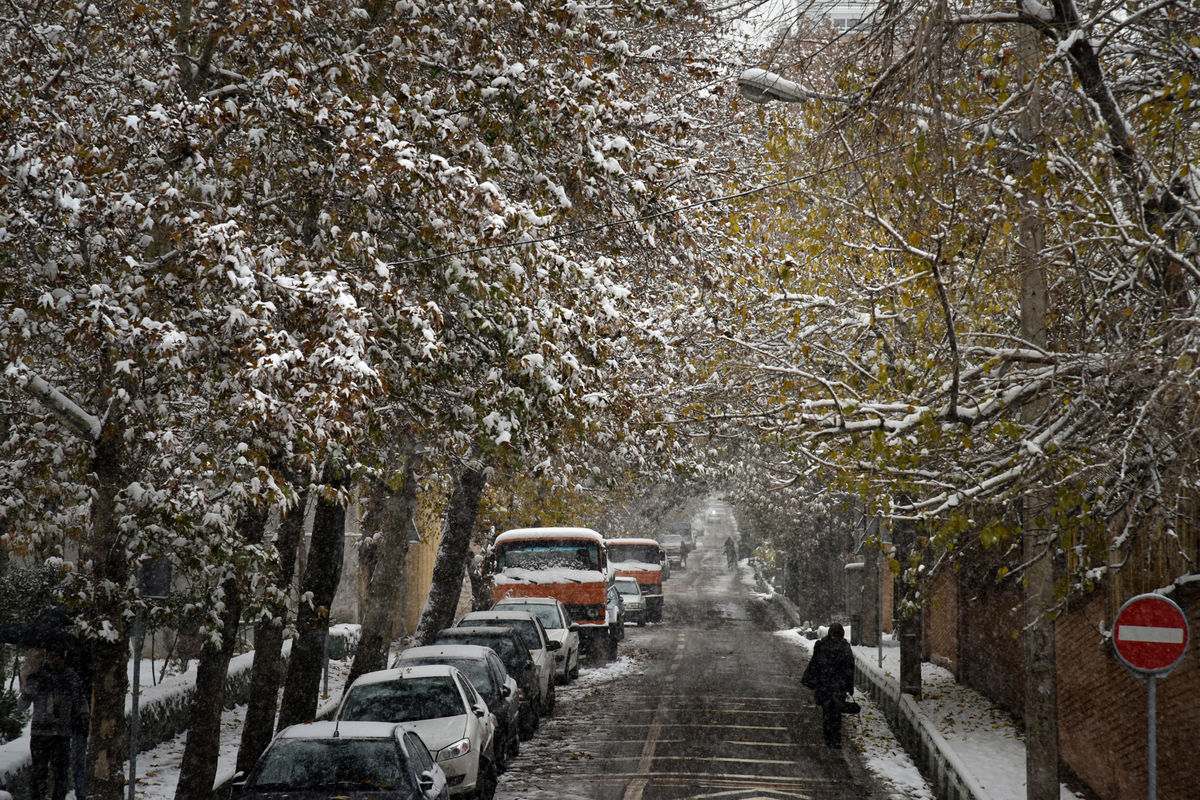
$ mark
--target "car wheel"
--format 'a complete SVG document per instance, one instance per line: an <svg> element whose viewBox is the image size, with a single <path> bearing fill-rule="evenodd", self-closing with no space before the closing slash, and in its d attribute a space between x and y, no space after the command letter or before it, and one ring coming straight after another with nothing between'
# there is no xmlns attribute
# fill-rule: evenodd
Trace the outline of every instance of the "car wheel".
<svg viewBox="0 0 1200 800"><path fill-rule="evenodd" d="M472 796L473 800L493 800L495 794L497 782L497 774L495 765L490 759L482 758L479 764L479 769L476 782L476 788Z"/></svg>
<svg viewBox="0 0 1200 800"><path fill-rule="evenodd" d="M573 680L578 678L580 669L579 662L579 653L577 650L574 654L574 664L569 668L568 673L569 679ZM568 663L571 663L569 656Z"/></svg>
<svg viewBox="0 0 1200 800"><path fill-rule="evenodd" d="M495 769L498 775L507 771L509 764L509 755L508 744L499 740L499 730L496 730L496 736L493 740L493 749Z"/></svg>
<svg viewBox="0 0 1200 800"><path fill-rule="evenodd" d="M646 624L646 617L644 612L642 615L638 617L637 624L638 627L644 627Z"/></svg>
<svg viewBox="0 0 1200 800"><path fill-rule="evenodd" d="M531 704L527 713L521 716L520 723L520 737L526 740L532 738L540 723L539 715L537 709Z"/></svg>
<svg viewBox="0 0 1200 800"><path fill-rule="evenodd" d="M518 730L511 735L508 745L509 750L508 755L509 762L519 756L520 750L520 736Z"/></svg>
<svg viewBox="0 0 1200 800"><path fill-rule="evenodd" d="M549 686L548 694L545 701L542 712L544 716L552 716L555 707L556 699L556 689L553 681Z"/></svg>
<svg viewBox="0 0 1200 800"><path fill-rule="evenodd" d="M616 637L609 637L609 645L607 657L609 661L617 660L618 655L618 642Z"/></svg>

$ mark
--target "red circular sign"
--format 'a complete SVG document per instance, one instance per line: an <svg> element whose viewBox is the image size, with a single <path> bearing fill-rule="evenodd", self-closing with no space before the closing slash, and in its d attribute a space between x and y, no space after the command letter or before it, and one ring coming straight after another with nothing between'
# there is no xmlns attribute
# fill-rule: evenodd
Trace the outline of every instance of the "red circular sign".
<svg viewBox="0 0 1200 800"><path fill-rule="evenodd" d="M1126 666L1135 671L1150 674L1159 674L1171 670L1186 653L1189 637L1187 618L1177 604L1161 595L1144 594L1130 599L1121 609L1114 622L1113 642L1117 655Z"/></svg>

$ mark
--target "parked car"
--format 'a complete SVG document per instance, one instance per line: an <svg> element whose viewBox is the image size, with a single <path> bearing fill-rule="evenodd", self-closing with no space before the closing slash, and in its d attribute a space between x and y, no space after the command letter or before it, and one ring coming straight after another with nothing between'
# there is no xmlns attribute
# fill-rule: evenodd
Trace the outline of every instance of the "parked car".
<svg viewBox="0 0 1200 800"><path fill-rule="evenodd" d="M537 671L540 702L538 710L541 716L552 716L555 704L555 668L554 655L561 647L558 642L551 641L537 617L532 613L525 611L491 610L470 612L458 620L458 626L473 626L510 627L518 633L528 649Z"/></svg>
<svg viewBox="0 0 1200 800"><path fill-rule="evenodd" d="M625 619L636 623L640 628L646 624L646 602L636 578L617 577L614 584L617 591L621 594L624 607Z"/></svg>
<svg viewBox="0 0 1200 800"><path fill-rule="evenodd" d="M495 652L503 663L509 675L518 683L520 738L529 740L540 724L540 687L537 670L524 642L515 630L505 627L462 627L442 629L435 637L433 644L471 644L489 647Z"/></svg>
<svg viewBox="0 0 1200 800"><path fill-rule="evenodd" d="M606 610L610 633L609 638L610 646L608 652L603 655L608 660L616 660L618 653L618 642L624 639L625 635L624 625L625 621L625 615L623 597L613 584L607 588L607 603Z"/></svg>
<svg viewBox="0 0 1200 800"><path fill-rule="evenodd" d="M531 612L538 618L550 640L560 643L560 649L555 653L556 677L559 683L565 684L579 675L580 637L580 626L572 621L564 604L556 598L548 597L510 597L501 599L494 605L493 610L514 610Z"/></svg>
<svg viewBox="0 0 1200 800"><path fill-rule="evenodd" d="M291 726L278 733L245 778L235 778L232 797L237 800L323 800L335 796L358 800L444 800L449 797L447 777L417 734L403 725L378 722L335 722L325 721Z"/></svg>
<svg viewBox="0 0 1200 800"><path fill-rule="evenodd" d="M337 721L374 721L405 723L420 736L446 774L451 796L471 794L472 799L489 800L494 793L497 775L494 756L494 726L491 713L468 679L451 665L418 665L367 673L357 678L344 695L337 713Z"/></svg>
<svg viewBox="0 0 1200 800"><path fill-rule="evenodd" d="M400 653L392 667L400 668L422 664L448 664L458 669L474 686L495 718L496 728L496 743L494 747L497 770L503 772L511 758L519 753L519 690L515 680L510 676L496 652L489 647L478 645L456 644L409 647Z"/></svg>

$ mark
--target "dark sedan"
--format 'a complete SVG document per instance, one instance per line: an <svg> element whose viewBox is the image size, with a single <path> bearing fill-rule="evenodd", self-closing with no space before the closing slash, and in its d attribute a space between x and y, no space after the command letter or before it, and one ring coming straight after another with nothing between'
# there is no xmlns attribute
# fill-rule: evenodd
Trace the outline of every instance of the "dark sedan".
<svg viewBox="0 0 1200 800"><path fill-rule="evenodd" d="M491 648L499 657L507 672L517 683L519 691L520 738L530 739L540 723L539 699L540 687L537 672L529 651L519 633L509 627L450 627L439 631L432 644L438 645L459 644L479 645Z"/></svg>
<svg viewBox="0 0 1200 800"><path fill-rule="evenodd" d="M351 800L446 800L449 796L446 776L417 735L402 725L377 722L318 722L291 726L277 734L245 779L235 781L233 797L237 800L324 800L334 796Z"/></svg>

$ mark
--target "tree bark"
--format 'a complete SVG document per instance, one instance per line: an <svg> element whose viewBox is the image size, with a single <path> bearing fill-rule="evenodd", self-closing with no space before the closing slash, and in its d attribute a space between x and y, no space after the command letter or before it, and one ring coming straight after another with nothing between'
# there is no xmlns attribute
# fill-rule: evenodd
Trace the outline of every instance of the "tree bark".
<svg viewBox="0 0 1200 800"><path fill-rule="evenodd" d="M360 675L385 668L394 631L395 609L404 585L409 533L415 509L417 492L417 474L422 458L416 454L406 457L398 490L379 482L374 487L369 507L378 517L378 536L377 555L364 603L360 639L346 683L347 687Z"/></svg>
<svg viewBox="0 0 1200 800"><path fill-rule="evenodd" d="M296 619L297 637L293 642L278 722L278 729L315 719L329 622L329 611L341 576L345 534L345 509L341 504L321 495L316 509L307 564L301 588L301 596Z"/></svg>
<svg viewBox="0 0 1200 800"><path fill-rule="evenodd" d="M127 783L123 771L128 755L128 740L125 707L129 689L130 629L123 612L124 592L130 577L129 563L114 511L116 499L123 486L123 430L110 420L95 443L92 472L98 482L92 508L91 530L86 555L94 563L95 617L111 626L112 637L94 640L92 647L94 671L90 732L88 746L88 794L96 800L121 800Z"/></svg>
<svg viewBox="0 0 1200 800"><path fill-rule="evenodd" d="M1053 531L1048 531L1043 509L1054 499L1033 488L1023 499L1021 514L1023 556L1028 566L1025 583L1025 652L1026 674L1024 719L1026 739L1027 800L1055 800L1060 796L1055 623L1049 612L1053 602ZM1046 228L1035 200L1025 200L1018 229L1019 245L1018 260L1021 282L1020 318L1022 339L1042 349L1047 345L1047 282L1042 256ZM1017 42L1022 83L1028 83L1035 75L1041 60L1039 38L1033 29L1023 26ZM1031 151L1045 151L1040 142L1043 134L1037 86L1019 120L1021 136ZM1020 410L1022 422L1033 425L1045 411L1046 399L1027 402ZM1026 174L1030 165L1022 165Z"/></svg>
<svg viewBox="0 0 1200 800"><path fill-rule="evenodd" d="M414 638L415 644L422 645L430 643L438 631L452 624L469 556L469 546L483 490L486 484L486 476L482 467L465 467L456 477L444 520L442 535L435 564L432 585Z"/></svg>
<svg viewBox="0 0 1200 800"><path fill-rule="evenodd" d="M208 800L212 797L220 746L221 720L225 702L225 689L229 664L235 650L242 606L241 582L236 575L230 575L223 583L224 606L219 642L207 637L200 654L194 691L189 712L188 731L174 800ZM261 522L261 515L252 515Z"/></svg>
<svg viewBox="0 0 1200 800"><path fill-rule="evenodd" d="M295 572L299 542L302 536L308 494L304 493L298 500L297 504L282 520L276 547L279 557L279 571L274 582L276 600L269 604L270 616L264 616L255 628L255 648L252 666L249 697L236 766L237 771L248 772L265 749L273 736L282 671L281 657L284 627L289 612L287 602Z"/></svg>

